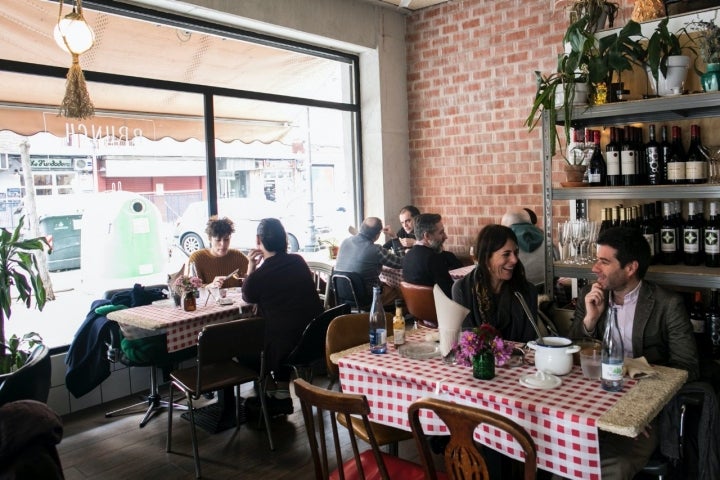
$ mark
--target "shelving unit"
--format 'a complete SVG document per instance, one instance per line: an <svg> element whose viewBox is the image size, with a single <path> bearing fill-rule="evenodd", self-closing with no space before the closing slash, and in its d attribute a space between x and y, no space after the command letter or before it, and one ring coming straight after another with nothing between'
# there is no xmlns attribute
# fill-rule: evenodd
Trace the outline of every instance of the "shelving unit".
<svg viewBox="0 0 720 480"><path fill-rule="evenodd" d="M544 147L543 152L543 193L543 207L546 242L546 269L545 276L546 294L553 296L553 277L568 277L594 279L590 265L568 265L553 262L553 232L555 225L553 221L552 206L554 201L569 200L613 200L617 201L647 199L720 199L720 184L708 184L673 186L669 185L657 186L560 188L552 186L552 159L549 146L549 131L550 127L548 113L544 112L542 121ZM586 108L577 109L573 114L573 126L577 128L618 126L633 123L660 123L669 122L686 123L690 120L714 117L720 117L720 92L711 92L614 103ZM652 265L646 275L647 279L664 285L697 288L720 288L720 268L690 267L683 265ZM558 111L557 125L563 125L562 111Z"/></svg>

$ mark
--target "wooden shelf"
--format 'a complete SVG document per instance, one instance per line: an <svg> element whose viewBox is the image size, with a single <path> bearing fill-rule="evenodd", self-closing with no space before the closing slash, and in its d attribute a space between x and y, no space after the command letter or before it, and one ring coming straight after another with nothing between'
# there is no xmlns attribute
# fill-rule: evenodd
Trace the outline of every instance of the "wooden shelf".
<svg viewBox="0 0 720 480"><path fill-rule="evenodd" d="M716 288L720 289L720 268L710 268L702 266L694 267L683 265L651 265L649 268L645 278L656 283L668 286L676 286L707 289L708 288ZM574 265L570 265L554 262L554 275L557 277L564 277L581 278L595 280L596 276L591 270L592 264Z"/></svg>

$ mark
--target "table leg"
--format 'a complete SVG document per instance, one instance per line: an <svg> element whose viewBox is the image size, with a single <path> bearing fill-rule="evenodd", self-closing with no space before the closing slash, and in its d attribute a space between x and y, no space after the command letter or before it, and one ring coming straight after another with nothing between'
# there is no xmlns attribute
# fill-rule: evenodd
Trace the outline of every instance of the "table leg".
<svg viewBox="0 0 720 480"><path fill-rule="evenodd" d="M235 397L233 388L231 387L217 392L217 402L195 409L194 415L196 425L211 434L220 432L236 426L235 411ZM243 406L241 404L238 418L240 423L245 423L246 417ZM187 412L181 415L184 419L189 420L189 413Z"/></svg>

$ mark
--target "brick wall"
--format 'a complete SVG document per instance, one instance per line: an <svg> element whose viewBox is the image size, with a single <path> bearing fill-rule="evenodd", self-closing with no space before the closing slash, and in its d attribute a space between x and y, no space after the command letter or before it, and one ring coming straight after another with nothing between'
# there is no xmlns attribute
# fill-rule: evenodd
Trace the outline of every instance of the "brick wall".
<svg viewBox="0 0 720 480"><path fill-rule="evenodd" d="M409 17L407 23L408 103L409 117L412 200L422 211L442 213L449 236L446 248L464 254L483 225L498 222L509 205L533 208L542 221L542 141L539 127L529 134L523 125L536 91L534 70L551 73L562 50L561 39L567 26L567 14L560 8L553 10L554 0L463 0L420 11ZM619 0L623 7L615 25L623 25L632 13L633 0ZM567 204L554 206L553 215L568 216ZM560 161L555 161L555 181L561 180Z"/></svg>

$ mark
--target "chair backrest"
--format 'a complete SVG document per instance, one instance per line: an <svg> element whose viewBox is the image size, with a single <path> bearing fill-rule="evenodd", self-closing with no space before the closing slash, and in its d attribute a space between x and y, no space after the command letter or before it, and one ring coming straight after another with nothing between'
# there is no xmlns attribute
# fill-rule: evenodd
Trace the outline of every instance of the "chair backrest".
<svg viewBox="0 0 720 480"><path fill-rule="evenodd" d="M420 410L426 409L434 412L446 425L450 432L450 440L444 451L445 470L450 480L471 479L480 480L489 479L487 466L480 450L474 440L474 432L479 425L486 424L505 431L517 441L525 455L524 480L531 480L536 478L536 448L534 442L525 429L513 421L495 413L434 398L424 398L411 403L408 412L411 426L427 479L434 480L437 476L432 454L420 422Z"/></svg>
<svg viewBox="0 0 720 480"><path fill-rule="evenodd" d="M364 344L369 342L369 313L352 313L339 316L332 320L329 325L326 334L325 353L327 372L328 376L331 380L337 378L339 373L338 366L330 360L330 355L352 347ZM386 322L392 322L392 315L386 312Z"/></svg>
<svg viewBox="0 0 720 480"><path fill-rule="evenodd" d="M260 365L259 376L264 374L264 366L262 360L262 354L264 347L265 320L261 317L252 317L206 325L198 336L197 353L198 378L197 383L197 392L204 391L203 382L207 379L201 378L204 368L211 364L220 364L233 361L233 358L240 355L244 358L257 358Z"/></svg>
<svg viewBox="0 0 720 480"><path fill-rule="evenodd" d="M389 475L369 421L368 416L370 409L367 399L364 395L347 394L328 390L317 387L301 379L294 380L295 392L300 402L314 465L316 479L328 479L330 475L330 465L343 466L348 459L343 458L342 446L346 445L347 441L339 436L340 431L345 432L349 435L358 475L354 478L366 478L360 453L358 447L357 437L353 429L338 429L337 415L345 416L347 426L351 424L351 415L361 418L368 436L369 443L382 479L388 479ZM345 478L343 468L338 468L339 479ZM333 438L331 443L326 437L330 432ZM335 462L332 461L333 449Z"/></svg>
<svg viewBox="0 0 720 480"><path fill-rule="evenodd" d="M299 367L311 367L325 358L326 338L327 331L330 323L333 319L341 315L349 314L351 309L349 304L341 304L324 312L310 322L306 327L302 334L298 343L288 356L287 364L293 367L297 376Z"/></svg>
<svg viewBox="0 0 720 480"><path fill-rule="evenodd" d="M408 312L418 320L423 325L430 328L437 328L437 316L433 291L433 287L429 286L414 284L401 280L400 287Z"/></svg>
<svg viewBox="0 0 720 480"><path fill-rule="evenodd" d="M362 278L359 273L334 270L332 277L332 284L337 304L348 303L359 311L368 310L370 304L372 300L371 296L367 292Z"/></svg>
<svg viewBox="0 0 720 480"><path fill-rule="evenodd" d="M51 379L51 360L49 354L49 347L42 345L38 345L32 351L27 361L21 368L14 372L5 376L0 386L0 405L14 401L21 400L35 400L46 404L49 394Z"/></svg>
<svg viewBox="0 0 720 480"><path fill-rule="evenodd" d="M333 269L331 265L325 263L314 261L307 261L308 267L313 275L313 277L316 289L320 298L323 302L325 310L327 309L333 304L331 303L332 291L331 280Z"/></svg>

